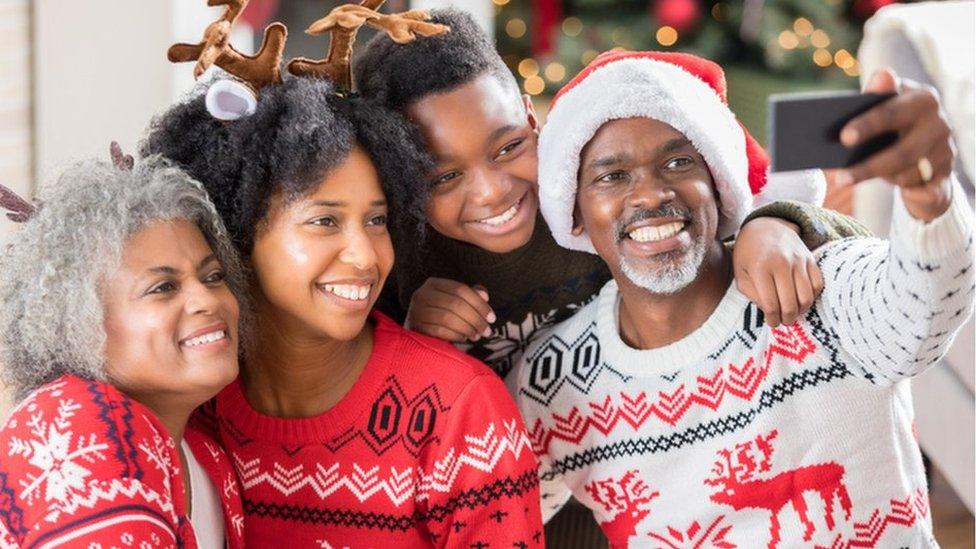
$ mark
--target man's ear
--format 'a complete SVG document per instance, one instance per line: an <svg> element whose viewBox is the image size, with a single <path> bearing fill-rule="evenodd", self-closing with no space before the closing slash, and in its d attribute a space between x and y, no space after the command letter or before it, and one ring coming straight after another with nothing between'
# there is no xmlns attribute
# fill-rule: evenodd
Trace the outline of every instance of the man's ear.
<svg viewBox="0 0 976 549"><path fill-rule="evenodd" d="M571 232L575 236L580 236L584 233L584 229L581 215L578 204L574 205L573 220L573 227Z"/></svg>
<svg viewBox="0 0 976 549"><path fill-rule="evenodd" d="M535 111L534 104L531 98L528 94L523 94L522 99L526 113L527 119L533 130L538 134L540 129L538 117Z"/></svg>

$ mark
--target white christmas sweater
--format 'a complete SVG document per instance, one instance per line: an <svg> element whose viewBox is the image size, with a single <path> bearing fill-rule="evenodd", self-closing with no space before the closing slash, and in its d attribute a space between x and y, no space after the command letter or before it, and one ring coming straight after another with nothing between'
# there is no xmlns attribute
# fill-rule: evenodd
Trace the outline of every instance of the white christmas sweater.
<svg viewBox="0 0 976 549"><path fill-rule="evenodd" d="M914 432L909 379L938 361L972 310L974 286L971 210L957 185L950 211L927 225L912 218L897 200L890 241L857 238L834 241L816 251L825 281L825 290L809 315L791 326L772 329L764 324L761 312L732 286L700 329L668 346L644 351L630 348L619 338L616 283L607 283L597 299L530 347L510 380L539 460L544 518L549 519L572 494L592 510L613 547L828 547L934 547L923 466Z"/></svg>

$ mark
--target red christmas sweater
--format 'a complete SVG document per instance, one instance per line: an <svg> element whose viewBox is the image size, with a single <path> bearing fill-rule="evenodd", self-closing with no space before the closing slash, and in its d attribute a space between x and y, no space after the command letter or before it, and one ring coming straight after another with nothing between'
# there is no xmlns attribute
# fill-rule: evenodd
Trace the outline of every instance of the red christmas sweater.
<svg viewBox="0 0 976 549"><path fill-rule="evenodd" d="M286 419L262 415L250 406L238 381L217 395L215 412L222 442L234 461L243 489L246 534L249 547L274 547L285 538L293 547L371 548L444 547L482 548L544 547L539 499L537 463L518 411L501 381L487 367L442 342L405 330L380 313L372 314L375 329L373 354L352 389L336 406L316 417Z"/></svg>
<svg viewBox="0 0 976 549"><path fill-rule="evenodd" d="M0 543L4 547L197 547L186 504L178 452L171 436L151 411L110 385L65 375L33 392L12 413L0 431ZM183 436L221 497L228 548L243 548L243 523L239 489L230 460L211 437L191 423Z"/></svg>

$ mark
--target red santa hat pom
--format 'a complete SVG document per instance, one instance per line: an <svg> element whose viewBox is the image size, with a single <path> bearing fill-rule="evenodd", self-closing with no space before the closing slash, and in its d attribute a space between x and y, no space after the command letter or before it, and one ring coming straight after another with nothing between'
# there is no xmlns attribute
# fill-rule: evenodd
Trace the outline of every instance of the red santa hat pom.
<svg viewBox="0 0 976 549"><path fill-rule="evenodd" d="M540 207L557 243L567 248L595 253L587 235L573 236L572 231L580 153L601 126L611 120L642 117L663 121L684 134L702 155L709 167L719 196L719 237L724 238L734 234L754 204L779 199L792 199L822 204L826 185L822 173L817 170L768 174L769 156L739 123L728 107L724 73L719 65L691 54L668 52L607 52L597 58L559 91L551 104L546 124L540 134L539 157Z"/></svg>

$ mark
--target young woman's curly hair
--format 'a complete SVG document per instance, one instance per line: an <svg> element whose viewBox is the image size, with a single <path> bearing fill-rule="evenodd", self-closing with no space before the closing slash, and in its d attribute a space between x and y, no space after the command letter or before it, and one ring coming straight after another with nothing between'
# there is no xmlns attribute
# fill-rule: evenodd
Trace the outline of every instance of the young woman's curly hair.
<svg viewBox="0 0 976 549"><path fill-rule="evenodd" d="M339 96L327 80L303 77L286 77L284 82L261 89L255 113L232 122L217 121L207 112L203 94L173 107L153 121L141 146L141 155L159 154L179 164L206 187L241 253L249 257L256 233L267 213L272 197L280 192L286 201L300 198L315 188L329 172L344 161L356 145L361 146L374 162L390 207L390 227L395 241L417 238L418 221L425 218L424 205L413 197L422 192L432 164L416 129L398 114L376 103L357 97Z"/></svg>

